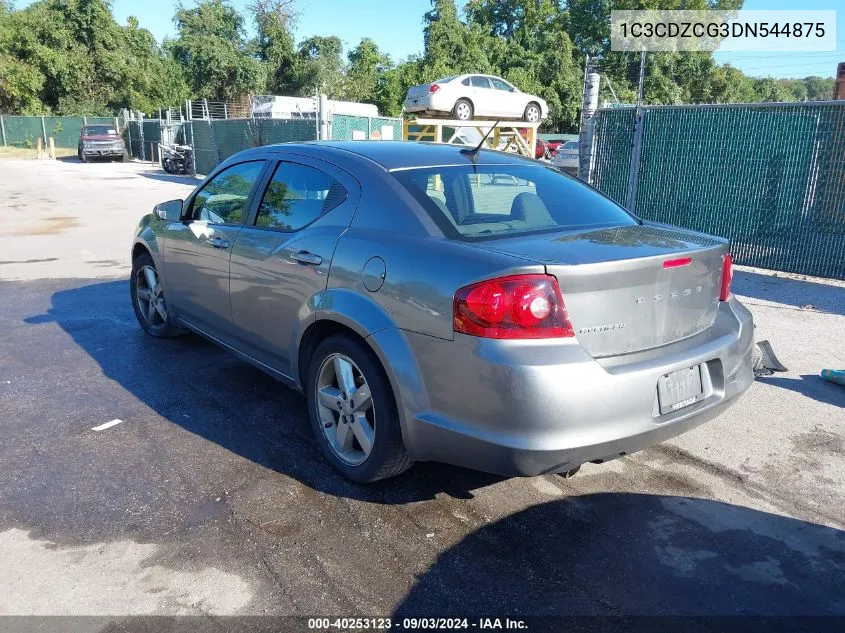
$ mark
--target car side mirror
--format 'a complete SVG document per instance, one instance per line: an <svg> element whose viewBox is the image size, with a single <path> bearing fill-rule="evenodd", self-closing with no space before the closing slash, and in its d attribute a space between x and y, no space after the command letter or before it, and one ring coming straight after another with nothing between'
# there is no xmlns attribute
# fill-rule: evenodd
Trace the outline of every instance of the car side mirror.
<svg viewBox="0 0 845 633"><path fill-rule="evenodd" d="M158 219L171 222L180 221L182 213L183 201L184 200L178 199L160 203L154 207L154 214Z"/></svg>

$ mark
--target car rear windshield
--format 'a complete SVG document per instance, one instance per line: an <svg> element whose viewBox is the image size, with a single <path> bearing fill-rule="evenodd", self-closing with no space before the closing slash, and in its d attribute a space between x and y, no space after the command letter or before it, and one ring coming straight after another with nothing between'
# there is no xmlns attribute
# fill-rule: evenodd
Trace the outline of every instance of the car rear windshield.
<svg viewBox="0 0 845 633"><path fill-rule="evenodd" d="M454 238L471 240L538 232L636 224L637 220L613 201L575 179L553 169L538 165L467 165L418 168L394 171L393 175L426 210L446 234Z"/></svg>
<svg viewBox="0 0 845 633"><path fill-rule="evenodd" d="M96 125L94 126L87 126L82 129L82 135L87 136L117 136L117 132L114 127L103 125Z"/></svg>

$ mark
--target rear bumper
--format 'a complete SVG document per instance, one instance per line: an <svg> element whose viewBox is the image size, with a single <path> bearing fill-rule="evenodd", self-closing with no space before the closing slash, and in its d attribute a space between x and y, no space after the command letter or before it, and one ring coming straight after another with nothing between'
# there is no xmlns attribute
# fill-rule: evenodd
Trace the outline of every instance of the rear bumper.
<svg viewBox="0 0 845 633"><path fill-rule="evenodd" d="M734 299L721 305L714 325L703 334L656 350L603 360L592 359L572 338L564 342L535 341L516 345L457 335L455 342L409 335L423 379L430 409L413 413L406 411L404 434L406 445L417 459L444 462L508 476L562 472L586 462L613 459L657 444L706 422L723 413L754 382L751 361L753 325L750 313ZM704 399L691 406L660 416L657 395L657 380L664 373L701 364L704 372Z"/></svg>
<svg viewBox="0 0 845 633"><path fill-rule="evenodd" d="M450 112L454 106L454 100L450 99L445 99L440 95L436 93L426 95L416 98L407 98L403 105L405 112L426 112L430 111L439 112Z"/></svg>

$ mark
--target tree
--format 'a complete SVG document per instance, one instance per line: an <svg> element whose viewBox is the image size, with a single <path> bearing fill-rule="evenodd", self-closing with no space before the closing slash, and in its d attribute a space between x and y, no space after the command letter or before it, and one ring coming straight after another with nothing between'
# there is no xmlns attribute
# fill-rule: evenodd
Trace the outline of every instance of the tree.
<svg viewBox="0 0 845 633"><path fill-rule="evenodd" d="M489 60L485 51L485 38L480 30L469 27L458 19L457 10L454 0L432 0L432 9L424 15L424 52L421 71L425 81L430 81L444 76L472 72L486 72L491 70Z"/></svg>
<svg viewBox="0 0 845 633"><path fill-rule="evenodd" d="M255 0L250 7L254 17L257 33L255 46L259 59L266 65L266 91L272 94L290 94L298 88L296 84L296 52L292 29L295 19L293 8L293 0Z"/></svg>
<svg viewBox="0 0 845 633"><path fill-rule="evenodd" d="M122 107L150 110L169 105L187 96L181 70L162 51L148 31L139 27L137 20L131 18L124 28L113 19L110 2L103 0L41 0L21 10L9 11L7 6L0 8L0 108L16 113L109 114Z"/></svg>
<svg viewBox="0 0 845 633"><path fill-rule="evenodd" d="M341 40L335 36L326 37L318 36L312 36L301 43L297 52L296 77L297 92L301 95L314 95L318 90L332 98L338 98L343 96L345 89L344 63L342 58L343 46Z"/></svg>
<svg viewBox="0 0 845 633"><path fill-rule="evenodd" d="M195 6L189 9L182 7L177 9L174 19L177 29L177 36L164 44L166 48L185 71L193 93L197 97L221 100L237 98L263 89L266 83L264 66L252 53L246 41L243 16L225 0L198 0Z"/></svg>
<svg viewBox="0 0 845 633"><path fill-rule="evenodd" d="M351 101L366 102L378 104L383 88L380 84L387 71L392 68L390 57L380 52L375 42L369 38L364 38L359 43L348 55L348 65L346 73L346 88L344 98Z"/></svg>

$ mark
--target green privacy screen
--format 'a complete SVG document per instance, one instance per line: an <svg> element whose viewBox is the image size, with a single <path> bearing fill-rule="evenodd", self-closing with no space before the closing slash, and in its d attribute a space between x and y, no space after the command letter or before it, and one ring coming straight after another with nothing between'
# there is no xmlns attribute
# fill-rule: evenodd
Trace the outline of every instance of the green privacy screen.
<svg viewBox="0 0 845 633"><path fill-rule="evenodd" d="M229 119L227 120L204 121L196 120L191 122L189 129L183 131L186 143L191 144L193 130L193 142L197 174L208 174L221 162L240 151L254 147L285 142L316 140L317 136L316 123L312 120L286 119Z"/></svg>
<svg viewBox="0 0 845 633"><path fill-rule="evenodd" d="M6 145L16 147L35 148L38 138L42 138L43 143L43 130L41 117L2 116L5 133Z"/></svg>
<svg viewBox="0 0 845 633"><path fill-rule="evenodd" d="M845 279L845 104L803 104L787 105L645 107L635 213L645 219L669 223L730 238L736 263L778 270ZM624 205L627 195L631 151L634 141L635 112L630 108L598 111L595 132L595 156L591 182L600 190Z"/></svg>
<svg viewBox="0 0 845 633"><path fill-rule="evenodd" d="M334 114L332 118L331 129L331 140L359 140L375 138L385 140L402 140L402 123L401 119L385 117L369 117Z"/></svg>
<svg viewBox="0 0 845 633"><path fill-rule="evenodd" d="M46 145L48 139L52 137L57 148L77 148L81 130L84 124L106 124L114 126L116 121L113 117L30 116L5 116L1 119L5 133L6 145L10 146L31 148L35 147L39 136Z"/></svg>
<svg viewBox="0 0 845 633"><path fill-rule="evenodd" d="M601 191L622 205L626 202L631 152L634 136L636 112L632 107L598 111L594 136L594 163L590 182Z"/></svg>

